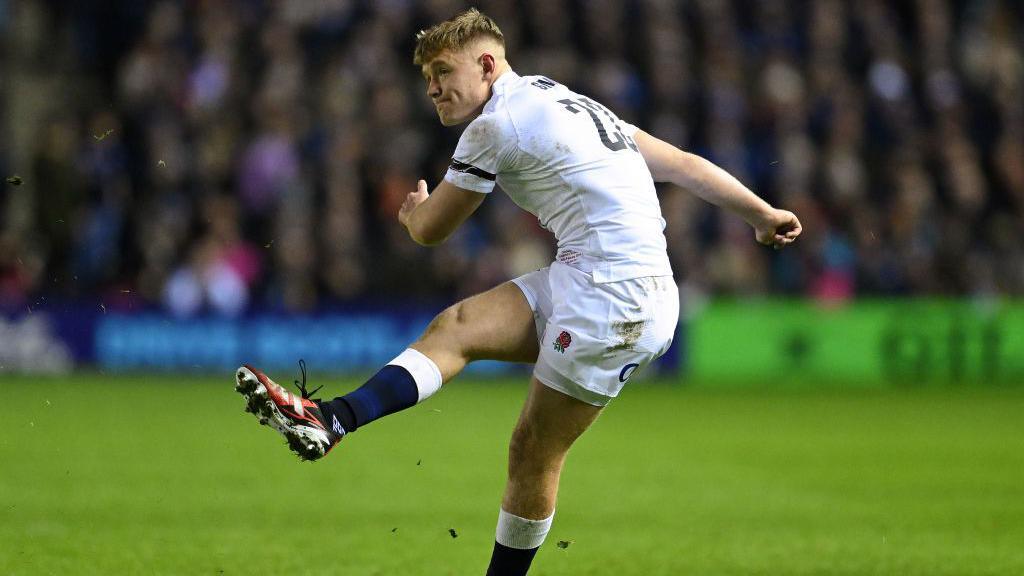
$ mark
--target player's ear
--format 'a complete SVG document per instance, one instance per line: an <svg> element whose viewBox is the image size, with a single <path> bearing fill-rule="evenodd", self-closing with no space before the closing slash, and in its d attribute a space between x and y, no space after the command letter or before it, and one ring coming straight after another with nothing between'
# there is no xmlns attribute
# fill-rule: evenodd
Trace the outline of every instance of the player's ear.
<svg viewBox="0 0 1024 576"><path fill-rule="evenodd" d="M485 76L493 73L496 69L496 64L495 59L493 55L485 52L479 58L479 62L482 68L483 72Z"/></svg>

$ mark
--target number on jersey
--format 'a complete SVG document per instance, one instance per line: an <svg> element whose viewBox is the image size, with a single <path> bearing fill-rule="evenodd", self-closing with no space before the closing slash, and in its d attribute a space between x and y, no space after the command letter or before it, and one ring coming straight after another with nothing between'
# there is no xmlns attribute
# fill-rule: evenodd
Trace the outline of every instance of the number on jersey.
<svg viewBox="0 0 1024 576"><path fill-rule="evenodd" d="M581 109L589 114L605 147L614 152L628 148L634 151L638 151L638 147L632 138L622 133L621 128L617 123L615 117L605 107L590 99L582 96L577 99L564 99L557 101L564 105L565 109L575 114L579 113ZM598 112L603 113L612 126L614 139L610 137L602 119L598 116Z"/></svg>

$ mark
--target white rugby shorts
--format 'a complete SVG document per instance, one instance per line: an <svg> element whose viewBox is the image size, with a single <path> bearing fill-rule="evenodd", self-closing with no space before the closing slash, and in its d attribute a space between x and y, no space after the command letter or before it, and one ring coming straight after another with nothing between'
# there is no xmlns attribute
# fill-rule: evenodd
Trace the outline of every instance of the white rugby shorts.
<svg viewBox="0 0 1024 576"><path fill-rule="evenodd" d="M545 385L592 405L603 406L616 396L631 376L664 353L669 347L675 334L679 315L679 299L677 286L671 276L645 277L606 283L595 283L590 274L557 261L549 267L529 273L512 280L523 292L534 314L540 349L533 375Z"/></svg>

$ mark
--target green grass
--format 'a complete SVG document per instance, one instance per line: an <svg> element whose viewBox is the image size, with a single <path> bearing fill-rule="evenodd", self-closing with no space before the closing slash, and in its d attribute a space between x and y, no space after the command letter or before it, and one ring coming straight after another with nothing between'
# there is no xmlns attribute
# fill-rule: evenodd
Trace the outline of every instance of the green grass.
<svg viewBox="0 0 1024 576"><path fill-rule="evenodd" d="M228 372L223 378L176 381L166 378L87 375L61 380L0 376L0 574L231 574L482 575L489 555L504 473L506 441L525 392L525 384L457 381L425 405L382 420L351 436L325 462L298 463L278 436L244 413ZM635 385L611 406L570 454L555 524L534 565L533 575L997 575L1024 574L1024 389L816 390L710 390ZM340 393L355 383L329 384L325 391ZM573 541L566 550L554 546L558 540Z"/></svg>

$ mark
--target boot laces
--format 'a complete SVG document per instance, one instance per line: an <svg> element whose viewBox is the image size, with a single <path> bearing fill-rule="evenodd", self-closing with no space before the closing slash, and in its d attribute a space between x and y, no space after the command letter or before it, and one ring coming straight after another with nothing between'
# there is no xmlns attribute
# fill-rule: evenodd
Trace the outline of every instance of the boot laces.
<svg viewBox="0 0 1024 576"><path fill-rule="evenodd" d="M300 389L302 399L311 399L311 395L320 390L323 386L319 386L311 391L307 391L306 384L307 376L305 360L301 359L298 362L301 373L301 383L298 379L294 381L295 385Z"/></svg>

